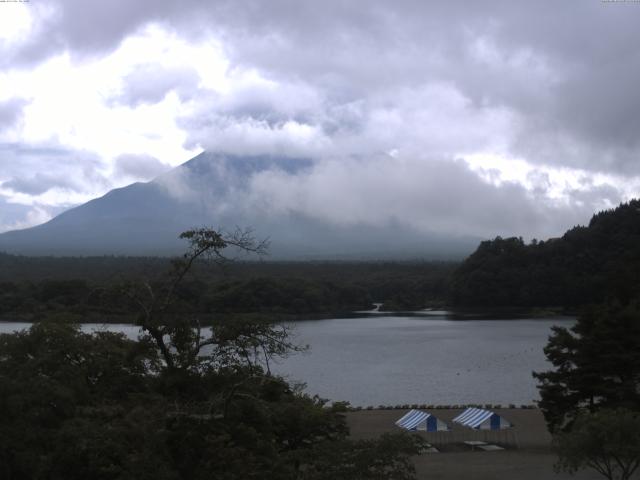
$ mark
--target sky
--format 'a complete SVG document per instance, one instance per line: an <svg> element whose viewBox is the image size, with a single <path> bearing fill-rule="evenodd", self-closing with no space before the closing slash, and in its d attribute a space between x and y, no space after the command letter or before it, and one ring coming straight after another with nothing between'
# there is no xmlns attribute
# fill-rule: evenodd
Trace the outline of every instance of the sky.
<svg viewBox="0 0 640 480"><path fill-rule="evenodd" d="M69 208L136 181L148 181L205 150L236 155L270 155L311 160L311 167L294 171L268 170L252 176L244 201L265 202L278 211L295 211L337 223L401 223L420 230L485 237L520 235L529 238L556 237L574 225L587 223L592 214L640 195L640 2L613 0L520 1L342 0L214 0L111 0L0 1L0 232L36 225Z"/></svg>

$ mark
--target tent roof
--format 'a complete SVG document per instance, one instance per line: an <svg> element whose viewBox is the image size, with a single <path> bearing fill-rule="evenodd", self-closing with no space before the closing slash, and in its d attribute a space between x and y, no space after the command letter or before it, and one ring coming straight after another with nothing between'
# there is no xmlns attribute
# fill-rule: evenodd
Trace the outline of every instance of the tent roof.
<svg viewBox="0 0 640 480"><path fill-rule="evenodd" d="M440 420L435 416L427 412L419 410L412 409L397 421L396 420L396 425L407 430L423 430L428 432L445 431L450 430L450 427L444 422Z"/></svg>
<svg viewBox="0 0 640 480"><path fill-rule="evenodd" d="M493 416L499 416L492 411L476 408L468 408L458 416L453 419L453 422L455 422L471 428L477 428ZM504 423L508 425L508 421Z"/></svg>
<svg viewBox="0 0 640 480"><path fill-rule="evenodd" d="M406 414L397 421L396 420L396 425L405 429L410 430L416 427L422 422L426 421L430 414L419 410L412 409Z"/></svg>

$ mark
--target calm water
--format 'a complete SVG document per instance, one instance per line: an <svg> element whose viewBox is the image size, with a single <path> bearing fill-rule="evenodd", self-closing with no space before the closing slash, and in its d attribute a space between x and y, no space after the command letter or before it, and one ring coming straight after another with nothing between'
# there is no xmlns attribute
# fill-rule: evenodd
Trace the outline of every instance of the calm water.
<svg viewBox="0 0 640 480"><path fill-rule="evenodd" d="M356 405L390 405L412 403L443 404L487 403L514 404L530 403L538 397L531 371L548 369L543 352L552 325L570 326L574 320L557 319L484 320L464 321L447 320L444 315L402 317L377 315L372 317L305 321L293 323L296 343L310 345L310 351L281 361L274 369L292 381L305 381L308 392L333 400L347 400ZM82 329L89 331L102 328L124 332L133 339L139 329L130 325L107 325L85 324ZM0 333L29 327L24 323L0 323Z"/></svg>

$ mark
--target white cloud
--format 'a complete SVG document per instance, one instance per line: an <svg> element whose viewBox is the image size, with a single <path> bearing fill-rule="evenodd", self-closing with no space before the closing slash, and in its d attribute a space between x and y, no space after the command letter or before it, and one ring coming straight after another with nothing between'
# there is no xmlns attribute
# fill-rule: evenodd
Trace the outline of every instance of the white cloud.
<svg viewBox="0 0 640 480"><path fill-rule="evenodd" d="M251 185L252 205L268 214L284 214L297 213L341 225L358 225L387 226L398 222L425 233L437 232L458 235L493 237L497 235L518 235L541 238L560 235L568 225L587 222L594 210L609 206L598 194L603 192L601 185L587 185L568 196L569 203L558 202L514 181L490 182L470 169L464 160L379 156L374 159L345 157L320 162L312 169L293 174L274 170L259 173L253 177ZM618 192L609 186L608 198L613 199Z"/></svg>
<svg viewBox="0 0 640 480"><path fill-rule="evenodd" d="M122 154L115 159L114 168L114 175L118 178L123 178L127 180L151 180L157 176L169 170L170 166L161 162L157 159L149 155Z"/></svg>

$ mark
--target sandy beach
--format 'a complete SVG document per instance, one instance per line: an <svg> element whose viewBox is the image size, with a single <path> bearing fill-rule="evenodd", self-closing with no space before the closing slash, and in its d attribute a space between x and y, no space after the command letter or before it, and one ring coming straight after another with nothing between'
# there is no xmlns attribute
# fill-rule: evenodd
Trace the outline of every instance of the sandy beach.
<svg viewBox="0 0 640 480"><path fill-rule="evenodd" d="M482 480L505 479L521 480L570 479L593 480L603 478L594 471L584 470L573 476L563 473L555 473L552 467L557 458L551 449L551 437L546 428L543 416L538 409L495 409L494 411L508 420L515 426L510 430L499 432L478 432L454 424L451 432L426 433L422 432L418 433L439 449L441 453L426 453L414 458L418 479L465 479ZM362 410L347 413L347 421L351 430L351 436L356 439L374 438L384 433L400 431L393 423L409 410ZM479 450L472 451L463 442L468 440L479 440L505 447L505 450L488 452ZM452 426L451 420L460 413L462 409L435 409L429 411Z"/></svg>

